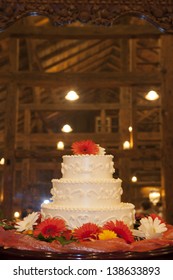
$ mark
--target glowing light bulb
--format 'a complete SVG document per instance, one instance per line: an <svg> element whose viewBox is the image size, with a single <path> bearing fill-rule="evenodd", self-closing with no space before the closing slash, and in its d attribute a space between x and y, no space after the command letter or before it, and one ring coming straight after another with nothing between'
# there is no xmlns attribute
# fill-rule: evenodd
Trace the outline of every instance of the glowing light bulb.
<svg viewBox="0 0 173 280"><path fill-rule="evenodd" d="M125 141L123 144L123 149L130 149L130 142L129 141Z"/></svg>
<svg viewBox="0 0 173 280"><path fill-rule="evenodd" d="M64 150L64 142L60 141L58 142L57 143L57 149L60 150Z"/></svg>
<svg viewBox="0 0 173 280"><path fill-rule="evenodd" d="M72 129L70 125L66 124L65 124L61 130L62 130L62 132L68 133L72 131Z"/></svg>
<svg viewBox="0 0 173 280"><path fill-rule="evenodd" d="M19 218L20 216L20 214L17 210L15 213L14 211L14 216L15 218Z"/></svg>
<svg viewBox="0 0 173 280"><path fill-rule="evenodd" d="M47 199L46 198L43 202L44 204L48 204L50 201Z"/></svg>
<svg viewBox="0 0 173 280"><path fill-rule="evenodd" d="M4 165L5 164L5 160L6 159L2 158L0 160L0 165Z"/></svg>
<svg viewBox="0 0 173 280"><path fill-rule="evenodd" d="M73 91L69 91L65 97L67 100L73 101L78 99L79 97L79 96L76 92L72 90Z"/></svg>
<svg viewBox="0 0 173 280"><path fill-rule="evenodd" d="M153 191L149 193L149 200L155 205L159 202L160 198L160 192L158 191Z"/></svg>
<svg viewBox="0 0 173 280"><path fill-rule="evenodd" d="M145 97L146 99L151 101L156 100L160 97L159 96L157 92L152 90L148 92Z"/></svg>
<svg viewBox="0 0 173 280"><path fill-rule="evenodd" d="M133 182L137 182L137 177L136 176L132 176L131 181Z"/></svg>

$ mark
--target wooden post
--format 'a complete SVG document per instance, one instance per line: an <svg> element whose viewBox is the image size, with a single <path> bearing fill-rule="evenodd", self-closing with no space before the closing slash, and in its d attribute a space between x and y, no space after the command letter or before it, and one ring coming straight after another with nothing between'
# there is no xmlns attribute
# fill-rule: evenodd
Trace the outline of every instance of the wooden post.
<svg viewBox="0 0 173 280"><path fill-rule="evenodd" d="M129 88L121 88L120 97L120 106L119 119L120 139L120 149L123 149L123 144L126 140L130 142L130 136L128 128L129 128L130 122L130 115L131 117L130 108L130 95ZM128 156L126 157L125 152L123 156L123 157L119 159L119 177L122 179L123 183L122 185L123 189L123 198L122 196L124 202L130 201L130 160Z"/></svg>
<svg viewBox="0 0 173 280"><path fill-rule="evenodd" d="M165 198L166 208L165 214L167 222L173 224L173 159L173 101L173 55L172 57L173 51L173 36L167 35L162 37L162 46L161 50L162 50L161 58L163 78L161 95L162 103L161 101L162 111L162 185L163 185L162 189L162 193Z"/></svg>
<svg viewBox="0 0 173 280"><path fill-rule="evenodd" d="M131 113L130 111L131 91L129 87L121 87L120 90L120 101L119 122L120 141L119 148L123 150L123 144L126 140L130 142L130 136L128 128L129 128L130 124ZM119 176L122 180L123 195L122 198L123 201L126 202L130 201L130 159L124 154L119 160ZM130 67L129 66L129 45L128 40L124 39L122 39L121 44L122 51L121 56L121 68L124 73L128 72Z"/></svg>
<svg viewBox="0 0 173 280"><path fill-rule="evenodd" d="M17 112L18 104L18 95L17 86L14 84L10 84L8 87L6 102L6 109L5 130L5 136L4 140L5 144L4 155L5 159L4 174L4 182L3 194L4 198L3 203L3 212L4 218L10 219L12 218L13 204L13 199L15 184L15 148L16 124Z"/></svg>
<svg viewBox="0 0 173 280"><path fill-rule="evenodd" d="M104 109L102 109L100 113L101 119L101 132L106 133L106 113Z"/></svg>
<svg viewBox="0 0 173 280"><path fill-rule="evenodd" d="M31 123L30 125L31 119L31 113L29 109L25 109L24 114L24 142L23 146L25 150L29 151L30 149L30 131ZM22 162L22 188L23 194L25 189L29 184L30 178L30 158L24 158Z"/></svg>
<svg viewBox="0 0 173 280"><path fill-rule="evenodd" d="M137 92L136 87L133 87L131 90L131 120L132 132L130 133L131 137L131 146L132 148L136 148L137 146L137 113L136 102L136 98ZM136 48L137 40L135 39L130 39L129 42L129 68L130 72L135 72L136 70L137 59Z"/></svg>
<svg viewBox="0 0 173 280"><path fill-rule="evenodd" d="M5 115L5 122L4 151L5 163L4 170L4 174L3 195L4 199L3 200L3 212L4 218L11 219L13 210L13 198L15 186L15 159L16 137L17 127L18 105L18 89L17 84L15 82L8 84L6 100ZM11 39L10 44L10 63L12 71L18 71L19 55L19 43L18 39Z"/></svg>

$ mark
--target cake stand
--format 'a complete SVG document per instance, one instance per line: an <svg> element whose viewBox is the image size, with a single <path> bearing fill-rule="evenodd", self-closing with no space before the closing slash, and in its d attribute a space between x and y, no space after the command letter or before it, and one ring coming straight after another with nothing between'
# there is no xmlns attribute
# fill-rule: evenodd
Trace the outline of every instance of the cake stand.
<svg viewBox="0 0 173 280"><path fill-rule="evenodd" d="M4 248L0 247L0 259L3 260L146 260L150 259L161 260L173 260L173 246L169 246L169 247L162 248L150 251L144 252L130 252L132 251L127 252L117 251L109 253L105 252L105 253L92 252L62 253L57 253L38 251L20 250L11 248L5 249Z"/></svg>

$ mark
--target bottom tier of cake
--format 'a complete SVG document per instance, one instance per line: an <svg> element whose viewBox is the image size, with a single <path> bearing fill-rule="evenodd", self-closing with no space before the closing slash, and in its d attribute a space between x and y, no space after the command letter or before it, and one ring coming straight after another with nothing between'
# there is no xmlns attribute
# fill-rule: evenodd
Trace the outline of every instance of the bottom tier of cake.
<svg viewBox="0 0 173 280"><path fill-rule="evenodd" d="M109 208L96 209L76 208L66 208L57 206L54 202L52 202L48 204L42 204L41 207L41 212L43 219L45 219L49 217L55 217L63 219L71 230L82 225L89 222L97 224L97 225L101 226L107 222L107 221L111 221L120 220L127 224L129 227L133 227L133 225L135 221L135 214L134 205L130 203L121 203L115 207Z"/></svg>

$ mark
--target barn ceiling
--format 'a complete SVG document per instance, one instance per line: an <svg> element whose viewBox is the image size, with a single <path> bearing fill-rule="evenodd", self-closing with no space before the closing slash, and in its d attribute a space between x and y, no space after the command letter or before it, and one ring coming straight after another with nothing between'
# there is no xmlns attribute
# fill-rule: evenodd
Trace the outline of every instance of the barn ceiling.
<svg viewBox="0 0 173 280"><path fill-rule="evenodd" d="M12 26L5 32L0 34L0 73L6 73L0 77L0 125L1 153L3 153L4 137L6 122L6 104L9 82L11 73L16 73L18 80L18 112L16 125L17 131L17 138L16 147L19 152L28 148L24 146L27 127L27 117L29 113L29 127L30 141L29 145L30 149L43 149L49 151L55 147L55 143L60 137L65 139L68 147L73 140L89 135L105 145L109 152L121 155L118 149L122 147L123 138L130 132L122 132L128 129L128 124L133 126L134 148L139 149L133 154L131 170L136 170L141 156L145 161L141 168L148 170L146 174L141 175L141 181L145 180L144 176L148 173L146 181L153 181L149 178L152 168L156 166L153 176L157 186L160 181L160 150L161 137L160 98L155 101L146 101L145 96L150 89L156 90L161 95L160 83L161 61L161 33L148 22L126 17L108 30L106 26L97 28L91 25L83 26L80 22L62 27L53 27L47 17L26 17ZM66 92L73 89L77 91L80 97L77 101L71 103L65 99ZM61 128L68 121L74 129L70 137L62 135ZM96 121L99 117L102 121L101 134L97 133ZM111 119L111 128L107 131L104 125L106 118ZM140 154L140 149L147 149L144 153ZM47 74L51 74L52 83ZM150 165L145 163L150 160ZM140 27L143 33L139 33ZM154 154L150 153L154 148ZM150 171L147 168L151 165Z"/></svg>

